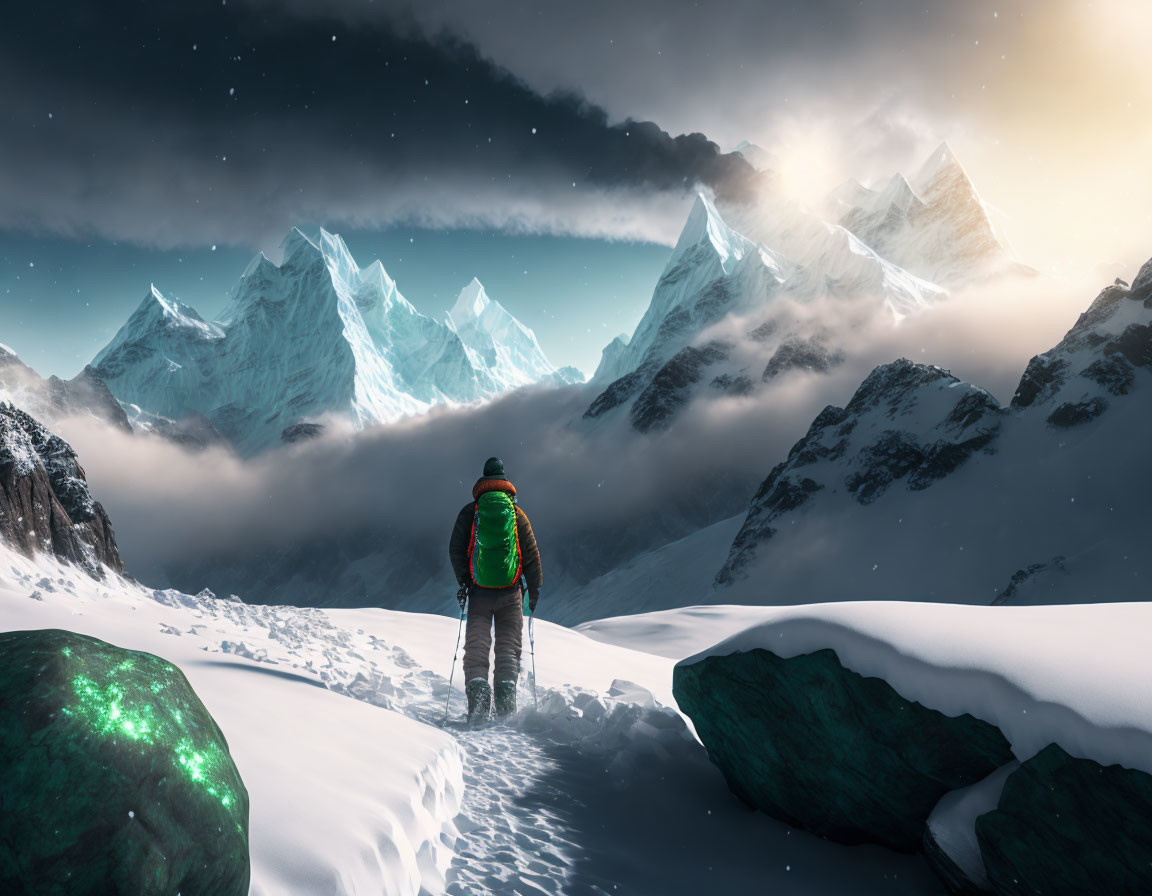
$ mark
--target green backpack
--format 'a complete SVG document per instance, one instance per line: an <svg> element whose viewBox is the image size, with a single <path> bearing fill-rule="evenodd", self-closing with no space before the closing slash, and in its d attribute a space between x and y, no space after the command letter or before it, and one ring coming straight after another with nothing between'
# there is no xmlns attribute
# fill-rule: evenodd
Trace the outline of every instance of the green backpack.
<svg viewBox="0 0 1152 896"><path fill-rule="evenodd" d="M501 491L490 491L481 495L477 501L469 545L469 561L472 580L480 587L496 589L510 587L519 579L522 572L522 560L518 538L515 502L508 493Z"/></svg>

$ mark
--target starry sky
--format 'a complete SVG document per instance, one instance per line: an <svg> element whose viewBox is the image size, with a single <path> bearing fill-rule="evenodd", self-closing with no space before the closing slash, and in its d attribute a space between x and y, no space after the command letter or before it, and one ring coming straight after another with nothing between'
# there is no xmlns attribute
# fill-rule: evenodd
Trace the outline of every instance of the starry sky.
<svg viewBox="0 0 1152 896"><path fill-rule="evenodd" d="M743 139L763 146L795 196L814 200L849 175L870 182L913 165L942 140L950 142L987 200L1003 213L1007 236L1021 257L1044 270L1138 264L1152 253L1152 81L1141 71L1152 9L1144 0L890 0L607 2L305 0L227 0L165 4L115 0L9 7L0 39L0 302L0 338L43 374L74 374L111 336L153 283L212 316L255 251L271 255L293 224L341 232L362 265L379 256L411 302L427 313L441 313L473 275L538 334L553 362L592 371L605 342L638 322L697 188L738 196L753 188L757 174L731 149Z"/></svg>

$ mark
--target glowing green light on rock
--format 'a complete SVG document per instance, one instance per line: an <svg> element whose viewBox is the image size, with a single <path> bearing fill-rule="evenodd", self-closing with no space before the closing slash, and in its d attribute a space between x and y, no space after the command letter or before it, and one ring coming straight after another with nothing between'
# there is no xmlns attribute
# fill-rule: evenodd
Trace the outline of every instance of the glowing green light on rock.
<svg viewBox="0 0 1152 896"><path fill-rule="evenodd" d="M70 647L64 647L61 652L62 652L63 656L68 657L72 657L72 651Z"/></svg>
<svg viewBox="0 0 1152 896"><path fill-rule="evenodd" d="M171 699L156 699L161 692L180 693L169 689L172 682L149 677L133 660L125 660L94 677L82 671L72 677L72 689L77 701L74 706L61 708L63 713L84 719L97 734L140 744L142 749L153 748L170 753L175 766L189 781L230 810L236 803L235 794L225 782L231 763L223 749L216 744L212 732L204 732L198 727L191 730L185 727L182 711L172 704ZM164 665L164 673L174 676L178 673L172 666ZM64 656L71 656L71 651L64 647Z"/></svg>

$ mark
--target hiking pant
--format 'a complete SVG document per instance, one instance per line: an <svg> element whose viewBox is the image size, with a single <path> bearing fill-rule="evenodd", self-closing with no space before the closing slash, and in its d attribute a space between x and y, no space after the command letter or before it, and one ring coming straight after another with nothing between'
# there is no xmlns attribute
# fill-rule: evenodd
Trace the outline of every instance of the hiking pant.
<svg viewBox="0 0 1152 896"><path fill-rule="evenodd" d="M494 681L514 681L518 680L523 628L521 591L517 585L513 588L479 593L475 587L469 597L463 668L466 682L476 678L488 679L489 655L493 645L493 628L495 633Z"/></svg>

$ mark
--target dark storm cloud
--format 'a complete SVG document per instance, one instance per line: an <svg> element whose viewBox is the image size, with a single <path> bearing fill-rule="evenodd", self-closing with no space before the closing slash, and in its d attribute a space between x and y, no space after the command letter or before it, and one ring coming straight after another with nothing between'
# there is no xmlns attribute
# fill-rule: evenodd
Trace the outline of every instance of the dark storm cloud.
<svg viewBox="0 0 1152 896"><path fill-rule="evenodd" d="M569 91L542 96L446 31L430 37L383 19L348 24L324 14L302 17L260 5L119 3L21 6L8 10L0 41L4 140L0 144L0 226L106 236L160 244L206 241L265 241L300 220L372 226L402 220L428 224L462 223L585 233L641 231L663 195L679 197L699 183L723 193L743 190L754 173L740 156L726 155L700 133L672 137L650 122L611 123L605 111ZM631 225L611 203L622 201L639 205Z"/></svg>
<svg viewBox="0 0 1152 896"><path fill-rule="evenodd" d="M932 146L906 147L922 120L947 130L961 121L1001 69L1001 56L1015 52L1023 33L1067 7L1067 0L813 0L803 3L754 0L695 2L589 0L582 3L541 3L529 0L477 3L466 0L423 0L387 3L354 2L337 5L338 15L357 23L388 21L433 35L447 28L542 92L573 85L612 114L649 117L671 128L703 130L725 147L744 139L769 143L778 123L834 119L845 152L857 155L861 143L878 139L871 127L901 130L900 153L914 158ZM247 0L266 9L288 10L307 19L333 7L319 0ZM931 139L933 146L943 138L938 131Z"/></svg>

